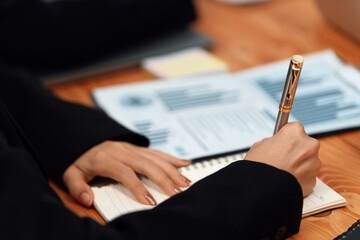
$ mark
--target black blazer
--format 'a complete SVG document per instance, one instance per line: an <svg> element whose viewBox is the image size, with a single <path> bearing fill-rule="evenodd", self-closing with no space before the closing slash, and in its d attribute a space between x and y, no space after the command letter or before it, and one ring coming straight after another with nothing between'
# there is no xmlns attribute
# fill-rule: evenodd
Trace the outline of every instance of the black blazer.
<svg viewBox="0 0 360 240"><path fill-rule="evenodd" d="M198 182L186 191L173 197L151 210L132 213L118 218L103 227L89 218L80 218L66 209L49 185L44 172L59 182L64 171L78 156L91 147L107 139L121 140L144 146L148 144L147 139L130 131L116 123L101 112L97 110L59 100L44 89L37 80L22 73L0 67L0 130L3 136L0 142L0 213L0 239L180 239L281 239L295 234L299 229L302 207L302 190L297 181L291 174L268 165L244 160L233 164Z"/></svg>

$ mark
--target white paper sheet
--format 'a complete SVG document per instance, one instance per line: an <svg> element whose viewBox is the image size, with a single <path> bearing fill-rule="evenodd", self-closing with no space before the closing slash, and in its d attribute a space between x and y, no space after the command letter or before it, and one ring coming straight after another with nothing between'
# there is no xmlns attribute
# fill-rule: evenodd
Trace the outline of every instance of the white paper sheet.
<svg viewBox="0 0 360 240"><path fill-rule="evenodd" d="M255 142L272 135L281 95L288 67L289 59L232 74L219 74L211 76L197 77L189 77L172 81L154 81L95 89L93 93L96 104L117 121L131 129L148 137L151 143L150 148L158 149L178 157L191 159L205 156L248 148ZM340 61L332 51L325 51L304 56L305 60L291 114L290 121L298 120L303 123L308 134L318 134L332 131L360 126L360 93L354 86L360 82L360 76L359 71L353 69L349 75L349 67Z"/></svg>

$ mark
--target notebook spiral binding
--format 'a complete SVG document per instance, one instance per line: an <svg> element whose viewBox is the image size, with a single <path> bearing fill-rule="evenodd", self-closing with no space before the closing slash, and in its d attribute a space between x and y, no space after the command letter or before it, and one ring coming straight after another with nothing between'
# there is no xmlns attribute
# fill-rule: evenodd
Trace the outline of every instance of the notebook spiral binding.
<svg viewBox="0 0 360 240"><path fill-rule="evenodd" d="M192 164L189 166L181 168L178 170L182 173L185 171L189 171L193 169L206 168L204 167L218 165L218 166L222 166L225 164L229 164L236 161L241 160L243 160L246 154L246 152L242 153L238 153L212 159L204 161L196 162Z"/></svg>

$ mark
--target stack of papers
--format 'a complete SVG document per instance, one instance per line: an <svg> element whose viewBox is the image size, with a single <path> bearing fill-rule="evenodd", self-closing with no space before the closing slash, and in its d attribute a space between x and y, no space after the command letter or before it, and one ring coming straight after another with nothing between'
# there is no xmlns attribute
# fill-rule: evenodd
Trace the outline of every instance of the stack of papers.
<svg viewBox="0 0 360 240"><path fill-rule="evenodd" d="M255 142L272 135L289 63L289 59L234 73L214 74L210 76L181 78L176 81L153 81L95 89L93 95L97 105L118 122L133 130L146 136L150 139L150 147L178 157L192 159L223 153L247 149ZM304 56L305 61L298 85L297 91L289 121L300 121L305 127L308 134L316 136L353 128L360 128L360 74L357 69L344 63L330 50L324 51Z"/></svg>

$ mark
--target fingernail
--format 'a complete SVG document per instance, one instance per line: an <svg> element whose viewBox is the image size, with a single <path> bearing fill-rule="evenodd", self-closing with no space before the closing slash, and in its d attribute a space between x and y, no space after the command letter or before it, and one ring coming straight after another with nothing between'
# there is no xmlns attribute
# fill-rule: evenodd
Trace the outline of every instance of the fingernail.
<svg viewBox="0 0 360 240"><path fill-rule="evenodd" d="M92 205L92 201L93 201L91 197L87 192L83 192L80 196L80 198L81 202L87 206L91 206Z"/></svg>
<svg viewBox="0 0 360 240"><path fill-rule="evenodd" d="M146 192L144 195L150 205L155 206L158 204L156 202L149 192Z"/></svg>
<svg viewBox="0 0 360 240"><path fill-rule="evenodd" d="M177 186L178 185L173 184L172 187L172 188L174 192L179 193L183 191Z"/></svg>
<svg viewBox="0 0 360 240"><path fill-rule="evenodd" d="M191 180L190 180L184 176L181 176L181 181L182 181L187 184L190 184L191 182Z"/></svg>

